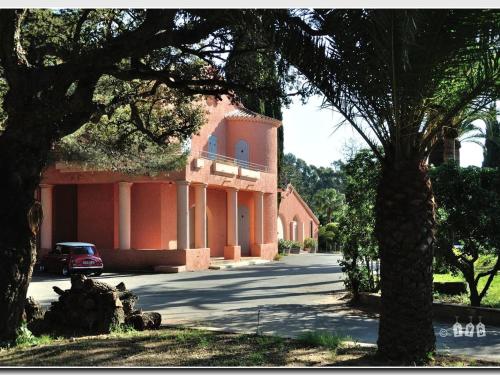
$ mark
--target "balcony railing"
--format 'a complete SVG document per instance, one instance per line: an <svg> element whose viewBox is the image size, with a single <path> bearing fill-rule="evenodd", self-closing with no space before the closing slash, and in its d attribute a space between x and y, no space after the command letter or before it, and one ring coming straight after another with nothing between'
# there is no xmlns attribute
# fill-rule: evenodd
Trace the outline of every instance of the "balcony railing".
<svg viewBox="0 0 500 375"><path fill-rule="evenodd" d="M255 163L244 161L218 154L205 151L199 151L197 155L198 157L210 160L214 160L248 169L263 172L268 172L269 168L267 166Z"/></svg>

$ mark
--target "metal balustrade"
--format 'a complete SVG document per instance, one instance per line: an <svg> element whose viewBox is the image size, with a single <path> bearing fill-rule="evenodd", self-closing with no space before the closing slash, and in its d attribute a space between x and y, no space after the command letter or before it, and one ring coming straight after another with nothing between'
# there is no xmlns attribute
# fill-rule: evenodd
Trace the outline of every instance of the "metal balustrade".
<svg viewBox="0 0 500 375"><path fill-rule="evenodd" d="M198 157L210 160L219 161L227 164L234 165L244 168L257 171L263 172L267 172L270 170L267 166L255 163L253 163L222 155L205 151L199 151L196 155Z"/></svg>

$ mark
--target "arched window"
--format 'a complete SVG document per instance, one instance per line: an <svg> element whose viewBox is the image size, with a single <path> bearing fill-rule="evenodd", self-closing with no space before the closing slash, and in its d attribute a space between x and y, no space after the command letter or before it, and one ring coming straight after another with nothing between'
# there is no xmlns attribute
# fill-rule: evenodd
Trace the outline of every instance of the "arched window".
<svg viewBox="0 0 500 375"><path fill-rule="evenodd" d="M245 163L249 163L249 146L247 142L243 140L240 140L236 143L235 148L235 159L236 159Z"/></svg>
<svg viewBox="0 0 500 375"><path fill-rule="evenodd" d="M210 159L214 159L216 154L217 154L217 137L214 135L210 135L208 139L208 149L209 157Z"/></svg>

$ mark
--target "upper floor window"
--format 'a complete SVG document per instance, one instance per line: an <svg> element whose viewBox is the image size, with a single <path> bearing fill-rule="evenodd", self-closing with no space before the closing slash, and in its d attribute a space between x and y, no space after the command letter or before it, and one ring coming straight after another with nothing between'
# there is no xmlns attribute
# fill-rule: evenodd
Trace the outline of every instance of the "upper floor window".
<svg viewBox="0 0 500 375"><path fill-rule="evenodd" d="M209 157L211 158L215 158L215 156L217 153L217 138L215 135L211 135L208 139L208 149Z"/></svg>
<svg viewBox="0 0 500 375"><path fill-rule="evenodd" d="M247 142L243 140L241 140L236 143L235 148L235 158L240 161L249 163L249 147Z"/></svg>

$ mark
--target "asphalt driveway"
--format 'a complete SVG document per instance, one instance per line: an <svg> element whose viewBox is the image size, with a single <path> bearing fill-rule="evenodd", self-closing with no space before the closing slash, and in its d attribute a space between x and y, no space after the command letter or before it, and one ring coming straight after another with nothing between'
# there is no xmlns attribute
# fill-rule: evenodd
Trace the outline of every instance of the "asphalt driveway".
<svg viewBox="0 0 500 375"><path fill-rule="evenodd" d="M146 310L154 310L161 313L166 321L184 320L188 317L199 316L203 318L213 313L245 308L255 308L262 305L291 304L316 304L323 301L335 290L343 289L342 273L338 263L339 256L328 254L303 254L284 257L282 261L252 266L220 270L212 270L174 274L141 274L105 273L96 279L115 285L122 282L139 296L139 306ZM56 285L63 289L70 288L70 280L56 275L43 274L34 276L27 293L43 304L48 304L57 297L51 286Z"/></svg>
<svg viewBox="0 0 500 375"><path fill-rule="evenodd" d="M334 294L344 289L341 269L338 264L339 256L330 254L301 254L284 257L281 261L253 266L215 271L211 270L176 274L104 274L96 279L115 285L123 281L127 287L139 296L139 307L146 311L159 311L162 315L162 322L166 324L179 324L230 329L235 331L271 333L289 336L295 336L307 330L325 330L346 334L356 341L372 344L376 344L378 329L378 320L376 316L346 307ZM475 356L500 360L500 328L486 325L487 337L462 337L456 338L451 335L451 326L455 321L453 316L449 323L435 322L435 330L439 349L450 353ZM70 287L69 279L51 275L35 275L27 293L46 306L57 297L51 286L57 285L64 290ZM445 338L438 333L448 330Z"/></svg>

